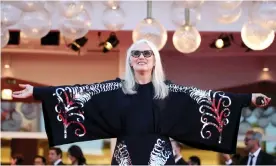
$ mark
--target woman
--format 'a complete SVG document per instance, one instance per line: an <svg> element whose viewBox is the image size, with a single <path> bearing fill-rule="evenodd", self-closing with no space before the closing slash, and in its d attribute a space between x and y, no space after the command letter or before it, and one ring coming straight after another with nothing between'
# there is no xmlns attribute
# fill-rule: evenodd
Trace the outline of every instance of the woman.
<svg viewBox="0 0 276 166"><path fill-rule="evenodd" d="M71 161L71 165L86 165L86 160L80 147L76 145L72 145L68 150L68 156Z"/></svg>
<svg viewBox="0 0 276 166"><path fill-rule="evenodd" d="M208 91L198 89L194 87L188 87L175 84L165 79L159 53L156 47L148 41L144 40L140 40L132 45L127 52L125 78L86 85L82 85L51 87L33 87L30 85L20 85L25 90L14 92L13 96L17 98L25 98L33 95L35 99L41 100L43 104L43 108L46 130L50 146L58 145L76 142L109 138L117 138L117 141L112 160L112 164L127 165L147 165L145 164L154 165L175 164L169 137L177 141L196 148L226 153L234 153L236 149L237 136L242 108L256 102L257 97L263 97L262 106L266 106L271 99L262 94L234 94L208 90Z"/></svg>

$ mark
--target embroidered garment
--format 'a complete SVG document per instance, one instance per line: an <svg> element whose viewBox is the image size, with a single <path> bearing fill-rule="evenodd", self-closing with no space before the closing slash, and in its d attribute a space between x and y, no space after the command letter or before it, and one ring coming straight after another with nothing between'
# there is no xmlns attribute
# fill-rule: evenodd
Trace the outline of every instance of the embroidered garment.
<svg viewBox="0 0 276 166"><path fill-rule="evenodd" d="M169 89L169 96L163 100L154 99L154 89L152 83L141 85L137 85L137 93L132 95L125 95L122 88L123 80L117 79L109 81L87 85L60 86L54 87L34 87L34 98L42 101L43 111L46 131L50 146L100 139L113 138L117 138L117 141L111 164L116 165L157 165L174 164L172 149L169 138L199 149L210 150L225 153L235 153L241 112L242 108L249 105L251 101L251 94L236 94L207 90L201 90L194 87L188 87L177 85L168 81L165 82Z"/></svg>

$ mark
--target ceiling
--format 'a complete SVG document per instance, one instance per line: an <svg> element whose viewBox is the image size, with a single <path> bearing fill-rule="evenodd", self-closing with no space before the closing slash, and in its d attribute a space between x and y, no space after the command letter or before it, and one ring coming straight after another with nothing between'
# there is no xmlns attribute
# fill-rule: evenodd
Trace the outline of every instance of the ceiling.
<svg viewBox="0 0 276 166"><path fill-rule="evenodd" d="M201 44L198 50L193 53L184 55L191 57L226 57L233 56L231 57L250 56L248 57L256 56L261 58L270 57L276 57L276 41L274 40L273 44L268 48L262 51L254 51L246 52L247 48L241 47L242 42L239 32L233 32L234 40L230 47L222 49L218 49L210 48L210 44L222 33L220 32L200 32L201 36ZM43 55L47 54L47 56L54 55L54 56L63 55L77 55L77 53L66 47L64 40L61 36L59 46L41 46L40 40L33 40L21 39L21 43L18 45L9 45L2 49L2 53L11 55L13 54L17 55L20 54L38 54ZM85 46L81 50L81 54L84 55L92 52L95 53L102 53L102 47L99 47L100 40L98 36L98 31L91 31L85 36L89 39ZM112 50L113 53L119 52L119 50L123 50L123 51L127 48L133 43L132 38L132 31L121 31L116 33L117 36L121 43L117 47ZM181 53L176 50L172 42L172 37L174 32L170 31L168 33L168 38L167 42L165 46L160 52L169 52L171 56L185 56ZM101 36L101 40L106 40L111 32L108 31L100 31L102 35Z"/></svg>
<svg viewBox="0 0 276 166"><path fill-rule="evenodd" d="M217 4L222 2L216 1L208 1L206 0L201 7L197 12L201 13L201 19L197 21L196 26L199 31L235 31L237 32L241 30L242 26L248 19L248 9L252 7L250 6L251 2L247 1L243 1L241 5L241 15L239 19L231 24L226 24L220 23L216 20L224 14L230 13L223 10L219 10L220 8ZM141 1L120 1L120 7L124 13L122 19L124 23L122 30L133 30L137 25L141 21L146 17L147 13L147 0L143 0ZM177 29L177 26L172 21L173 18L179 17L184 14L184 8L182 12L172 13L172 5L173 1L152 1L152 16L162 24L169 31ZM102 1L92 1L90 2L86 1L86 8L91 19L92 23L91 30L107 30L103 23L103 17L104 17L111 22L117 21L122 17L112 13L108 13L105 6ZM60 24L63 24L56 2L51 1L50 4L52 19L52 25L51 29L55 30L59 29ZM20 23L10 28L13 29L20 29ZM191 18L193 19L194 16L191 10ZM33 21L32 24L34 24L37 22Z"/></svg>
<svg viewBox="0 0 276 166"><path fill-rule="evenodd" d="M218 3L223 3L216 1L205 1L199 10L201 14L201 19L196 23L196 27L199 31L201 36L201 43L199 49L195 52L190 54L186 54L187 56L198 57L227 57L232 56L236 57L241 56L252 56L265 57L276 56L276 44L275 39L273 44L267 49L263 51L256 51L246 52L246 48L241 47L242 42L240 32L243 25L248 19L248 10L251 6L252 2L247 1L243 1L241 5L242 13L241 17L236 22L229 24L223 24L218 22L216 18L221 15L218 5ZM112 50L112 52L117 52L120 50L125 51L132 43L132 32L139 22L146 17L147 8L146 7L148 1L144 0L142 1L120 1L120 7L124 12L124 26L122 30L117 32L116 33L120 41L120 43L118 47ZM89 40L82 49L81 54L85 55L92 52L101 53L103 49L98 46L100 42L99 40L98 31L102 32L102 40L106 40L110 33L110 32L106 30L102 21L106 7L102 1L92 1L90 2L86 1L86 7L92 22L92 28L86 36ZM41 55L47 54L48 55L76 55L77 53L72 51L66 46L64 38L61 35L59 46L40 46L40 40L33 40L22 38L19 45L12 46L10 45L1 50L3 54L27 54L38 53ZM152 16L158 20L168 31L168 39L166 45L160 52L168 52L173 56L182 56L184 55L176 50L172 42L172 38L174 31L179 27L172 23L172 18L177 17L178 13L176 15L172 15L172 5L173 1L152 1ZM210 44L223 32L231 32L234 37L234 41L230 47L221 50L210 48ZM50 2L52 10L52 31L59 31L59 25L62 24L61 18L57 9L58 5L54 2ZM112 13L106 16L111 21L118 19L119 18L113 17L117 14ZM8 29L12 30L16 30L20 29L20 23Z"/></svg>

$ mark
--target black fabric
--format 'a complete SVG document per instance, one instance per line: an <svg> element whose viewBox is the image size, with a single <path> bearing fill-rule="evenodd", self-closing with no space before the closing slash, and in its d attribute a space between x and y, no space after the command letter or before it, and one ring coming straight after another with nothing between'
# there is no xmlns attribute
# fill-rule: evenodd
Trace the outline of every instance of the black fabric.
<svg viewBox="0 0 276 166"><path fill-rule="evenodd" d="M142 134L144 135L139 135L123 136L118 138L116 144L111 163L111 165L173 165L176 163L175 162L172 151L171 143L168 137L164 136L160 136L159 134Z"/></svg>
<svg viewBox="0 0 276 166"><path fill-rule="evenodd" d="M175 164L176 165L190 165L182 158L178 160Z"/></svg>
<svg viewBox="0 0 276 166"><path fill-rule="evenodd" d="M46 130L50 146L60 145L77 142L108 138L118 138L115 152L124 151L124 153L114 153L112 164L120 164L124 163L139 164L173 164L174 162L171 145L169 141L170 137L177 141L199 149L209 150L226 153L235 153L240 118L242 107L249 105L251 101L251 94L235 94L201 90L194 87L187 87L174 84L169 81L165 82L169 90L169 95L166 99L162 100L153 99L154 95L154 91L153 84L137 85L137 93L132 95L125 95L122 88L123 80L118 79L87 85L78 85L40 88L35 86L34 91L34 97L42 102ZM212 134L209 138L205 137L210 133ZM129 154L127 158L124 154Z"/></svg>

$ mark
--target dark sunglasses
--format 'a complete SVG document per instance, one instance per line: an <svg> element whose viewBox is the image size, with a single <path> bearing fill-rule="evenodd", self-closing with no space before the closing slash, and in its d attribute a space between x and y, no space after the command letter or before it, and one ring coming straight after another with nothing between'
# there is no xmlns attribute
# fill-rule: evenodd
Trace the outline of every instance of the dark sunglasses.
<svg viewBox="0 0 276 166"><path fill-rule="evenodd" d="M151 50L145 50L141 51L137 50L133 50L132 52L131 50L131 56L135 57L136 58L140 57L140 56L142 53L144 57L147 58L152 57L150 56L154 55L153 51Z"/></svg>

